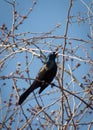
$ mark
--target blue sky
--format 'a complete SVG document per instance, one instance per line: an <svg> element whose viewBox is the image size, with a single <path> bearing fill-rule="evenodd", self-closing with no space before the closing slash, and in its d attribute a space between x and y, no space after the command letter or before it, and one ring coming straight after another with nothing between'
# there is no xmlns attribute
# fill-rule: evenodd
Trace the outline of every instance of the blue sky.
<svg viewBox="0 0 93 130"><path fill-rule="evenodd" d="M23 23L23 24L19 26L18 30L15 31L16 35L18 33L32 32L30 33L45 33L53 29L58 24L62 25L54 31L51 35L64 36L65 30L66 28L67 14L70 0L38 0L38 1L34 8L32 12L28 17ZM90 32L90 28L88 19L85 23L82 22L78 23L74 21L78 20L76 18L79 14L80 12L80 17L87 17L88 8L82 3L82 0L75 0L72 7L71 12L71 16L75 16L69 25L68 35L68 38L72 38L83 39L88 41L89 39L87 35L91 35ZM21 63L21 67L20 69L23 75L24 74L26 78L28 76L27 75L24 71L26 63L25 58L25 52L23 53L19 53L15 55L15 58L11 57L8 59L0 75L10 75L11 72L15 72L17 67L17 63L19 62ZM8 28L9 31L12 28L13 18L13 9L11 5L3 0L1 0L0 7L0 25L5 24ZM91 59L93 59L92 55L93 53L90 52L91 44L86 44L80 41L81 42L74 40L67 40L68 43L72 41L72 49L76 55L85 58L85 51L86 49ZM31 8L33 4L33 0L16 0L16 5L15 7L19 15L26 15L29 10L29 8ZM34 57L32 62L29 66L30 74L31 78L35 78L36 74L42 65L40 58ZM90 67L88 63L80 62L81 66L77 71L73 72L77 79L81 82L83 82L82 77L85 74L90 70L91 64ZM3 100L9 100L10 93L13 91L9 87L13 85L13 81L10 79L8 79L4 81L2 80L0 84L2 86L3 82L6 82L7 87L1 87ZM40 40L41 43L37 45L42 48L47 50L48 49L51 51L47 45L43 45L41 44L45 42L49 42L53 45L57 46L61 44L63 47L64 40L62 39L43 39L45 40ZM49 96L44 96L45 104L46 106L51 100L51 104L52 102L56 98L60 97L60 92L59 92ZM20 88L25 87L23 88L28 88L29 86L29 82L22 80L18 79L17 83L17 87ZM76 60L75 60L72 65L70 60L66 62L65 67L68 71L69 69L68 65L71 65L72 69L74 68L75 64L80 61ZM84 0L85 4L89 6L91 1L92 0ZM48 110L48 112L53 109L59 109L57 103L55 106ZM33 35L27 36L21 36L21 38L32 37L37 35L31 34ZM32 57L31 53L29 53L28 57L30 63ZM48 87L44 92L43 94L47 91L52 91L51 87ZM4 52L0 58L4 57L9 52ZM30 105L27 104L23 106L24 110ZM69 44L67 44L67 50L71 49ZM32 106L36 105L36 103L32 101L31 104ZM35 46L29 46L29 48L35 48ZM59 61L61 64L61 58L59 55ZM80 49L74 49L79 46L80 44ZM64 77L68 79L64 82L67 82L69 78L71 78ZM72 55L67 52L65 53L69 55ZM74 89L79 90L79 87ZM83 45L84 47L85 45L85 50L84 49ZM29 116L29 113L26 114ZM93 78L91 75L91 79ZM4 109L5 111L8 109ZM31 99L32 97L28 98ZM8 1L11 2L11 0ZM55 47L51 48L54 49L54 48ZM53 95L54 97L54 99L53 99ZM0 34L1 36L1 31ZM39 50L38 53L39 55ZM47 52L46 55L48 54ZM90 118L91 120L91 115Z"/></svg>

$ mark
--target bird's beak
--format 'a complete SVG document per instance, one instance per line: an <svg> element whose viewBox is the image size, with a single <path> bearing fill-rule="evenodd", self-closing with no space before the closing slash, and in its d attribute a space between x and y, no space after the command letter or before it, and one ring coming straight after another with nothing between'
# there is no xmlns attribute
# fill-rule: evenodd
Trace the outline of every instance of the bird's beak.
<svg viewBox="0 0 93 130"><path fill-rule="evenodd" d="M58 56L58 52L55 52L56 58Z"/></svg>

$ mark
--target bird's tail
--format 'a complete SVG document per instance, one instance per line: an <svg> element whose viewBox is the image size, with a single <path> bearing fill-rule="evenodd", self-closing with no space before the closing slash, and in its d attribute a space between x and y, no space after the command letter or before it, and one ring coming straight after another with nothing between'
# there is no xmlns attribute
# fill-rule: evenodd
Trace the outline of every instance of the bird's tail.
<svg viewBox="0 0 93 130"><path fill-rule="evenodd" d="M35 89L33 85L32 85L20 96L18 104L21 105L24 101L34 89Z"/></svg>

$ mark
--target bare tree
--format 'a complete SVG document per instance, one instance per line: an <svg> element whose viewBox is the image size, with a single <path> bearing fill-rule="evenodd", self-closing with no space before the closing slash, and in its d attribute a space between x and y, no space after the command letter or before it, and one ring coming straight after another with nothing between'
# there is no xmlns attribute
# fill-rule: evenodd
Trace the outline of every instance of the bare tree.
<svg viewBox="0 0 93 130"><path fill-rule="evenodd" d="M5 24L0 25L0 55L1 58L0 63L0 72L1 70L0 79L0 112L0 129L5 129L9 130L14 129L19 130L28 129L47 130L45 129L72 130L85 129L89 130L93 130L93 4L92 0L89 5L83 0L78 1L85 7L87 11L74 13L74 7L77 3L77 0L70 0L69 3L65 20L66 22L64 30L64 34L57 35L56 33L58 29L61 29L62 24L57 23L56 26L48 31L44 33L45 32L20 32L20 27L23 26L26 21L36 8L36 6L40 1L35 0L25 15L21 15L17 10L17 4L16 0L4 0L5 4L12 7L12 26L10 30ZM46 90L41 95L37 94L38 90L31 94L21 106L18 106L18 100L21 93L25 91L26 87L25 86L29 87L34 79L34 71L39 70L31 67L32 66L37 66L39 69L38 63L41 62L44 57L45 53L47 54L54 50L59 52L57 60L58 71L54 81L50 85L53 89ZM81 26L79 25L85 26L85 23L89 28L90 32L86 32L86 39L82 37L81 38L77 37L71 37L71 26Z"/></svg>

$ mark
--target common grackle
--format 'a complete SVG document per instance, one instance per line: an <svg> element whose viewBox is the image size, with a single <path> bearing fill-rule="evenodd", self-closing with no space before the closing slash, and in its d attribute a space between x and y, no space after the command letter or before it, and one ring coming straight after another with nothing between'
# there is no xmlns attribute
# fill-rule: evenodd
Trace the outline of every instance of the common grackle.
<svg viewBox="0 0 93 130"><path fill-rule="evenodd" d="M55 60L55 59L57 55L57 53L55 52L50 53L47 57L46 60L46 61L40 70L37 76L36 77L36 78L33 82L31 86L20 96L18 104L21 105L25 99L26 99L29 94L39 87L40 87L39 94L49 85L55 76L57 71L57 66Z"/></svg>

